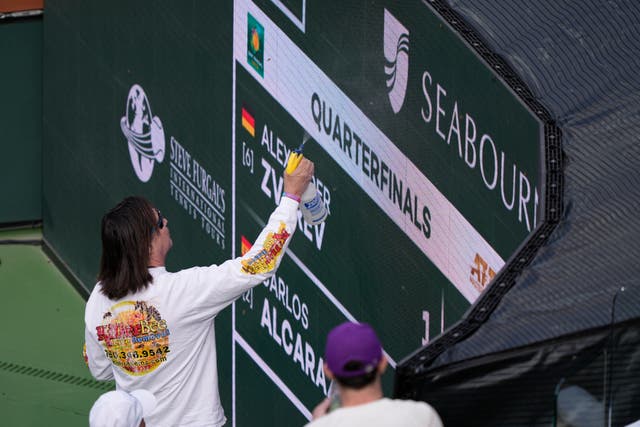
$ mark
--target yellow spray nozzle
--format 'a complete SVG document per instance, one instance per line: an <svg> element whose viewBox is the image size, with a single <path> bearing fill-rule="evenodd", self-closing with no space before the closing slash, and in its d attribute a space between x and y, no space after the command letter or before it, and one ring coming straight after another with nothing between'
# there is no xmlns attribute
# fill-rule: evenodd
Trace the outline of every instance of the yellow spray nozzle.
<svg viewBox="0 0 640 427"><path fill-rule="evenodd" d="M286 168L286 173L289 174L293 173L302 159L304 157L302 153L298 152L292 152L289 157Z"/></svg>

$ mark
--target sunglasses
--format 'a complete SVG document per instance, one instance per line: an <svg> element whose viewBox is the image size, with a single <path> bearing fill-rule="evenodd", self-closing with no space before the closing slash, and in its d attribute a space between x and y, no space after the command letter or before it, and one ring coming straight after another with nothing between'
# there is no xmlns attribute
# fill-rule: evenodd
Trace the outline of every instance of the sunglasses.
<svg viewBox="0 0 640 427"><path fill-rule="evenodd" d="M156 208L154 208L158 215L158 220L156 225L157 229L163 229L164 227L164 219L162 215L160 210Z"/></svg>

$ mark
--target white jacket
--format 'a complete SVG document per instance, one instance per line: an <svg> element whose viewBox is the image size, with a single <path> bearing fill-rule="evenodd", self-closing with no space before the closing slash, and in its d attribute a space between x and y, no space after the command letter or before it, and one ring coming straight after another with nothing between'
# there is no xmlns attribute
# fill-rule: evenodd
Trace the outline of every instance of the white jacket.
<svg viewBox="0 0 640 427"><path fill-rule="evenodd" d="M156 395L158 403L156 411L145 419L147 427L164 426L221 426L226 420L219 398L214 323L215 316L246 291L274 274L280 263L296 226L298 203L284 196L280 202L249 252L242 257L206 267L194 267L174 273L167 272L164 266L150 269L154 281L147 288L118 300L110 300L101 291L100 282L96 285L87 303L85 311L85 333L87 362L92 375L99 380L115 379L117 388L127 391L144 388Z"/></svg>

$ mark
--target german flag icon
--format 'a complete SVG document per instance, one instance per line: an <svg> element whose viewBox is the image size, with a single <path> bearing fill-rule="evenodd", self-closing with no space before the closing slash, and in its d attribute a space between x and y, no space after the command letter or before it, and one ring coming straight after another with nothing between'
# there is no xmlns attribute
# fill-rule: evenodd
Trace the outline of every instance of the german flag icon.
<svg viewBox="0 0 640 427"><path fill-rule="evenodd" d="M253 116L246 107L247 106L243 106L242 109L242 125L245 130L253 137L255 137L255 120Z"/></svg>

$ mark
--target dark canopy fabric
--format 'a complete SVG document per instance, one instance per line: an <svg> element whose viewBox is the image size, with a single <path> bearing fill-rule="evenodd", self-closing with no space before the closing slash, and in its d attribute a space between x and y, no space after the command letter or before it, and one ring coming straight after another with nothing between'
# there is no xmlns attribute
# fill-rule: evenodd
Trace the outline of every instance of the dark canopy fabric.
<svg viewBox="0 0 640 427"><path fill-rule="evenodd" d="M531 263L518 276L513 287L503 295L489 316L462 340L450 340L442 344L446 334L409 358L410 364L420 361L423 371L497 352L525 346L610 324L613 316L617 322L640 317L640 292L629 292L640 286L640 95L640 3L634 0L594 1L537 1L449 0L448 7L462 17L491 50L501 56L527 86L534 98L543 105L562 132L564 188L563 216L547 241L536 253Z"/></svg>

